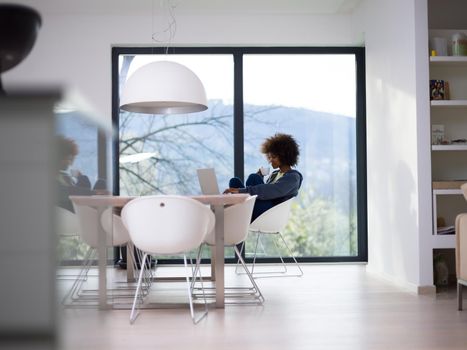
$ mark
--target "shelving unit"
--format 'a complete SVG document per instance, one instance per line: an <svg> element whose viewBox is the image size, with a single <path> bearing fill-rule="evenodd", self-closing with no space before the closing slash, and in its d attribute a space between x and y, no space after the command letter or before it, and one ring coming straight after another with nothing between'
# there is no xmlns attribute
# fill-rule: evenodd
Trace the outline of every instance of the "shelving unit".
<svg viewBox="0 0 467 350"><path fill-rule="evenodd" d="M431 111L430 115L431 125L439 124L444 125L444 132L446 141L458 139L467 139L467 56L433 56L429 58L430 79L449 81L450 100L430 100ZM455 234L438 235L438 217L443 217L446 226L453 226L456 216L461 212L467 212L467 203L463 198L461 189L456 187L457 183L451 184L443 188L433 188L432 194L433 208L432 249L455 248ZM438 184L447 184L451 181L467 179L467 165L463 165L467 158L467 143L459 143L455 144L446 144L432 145L432 180ZM448 40L454 31L438 31L429 34L435 36L445 36Z"/></svg>

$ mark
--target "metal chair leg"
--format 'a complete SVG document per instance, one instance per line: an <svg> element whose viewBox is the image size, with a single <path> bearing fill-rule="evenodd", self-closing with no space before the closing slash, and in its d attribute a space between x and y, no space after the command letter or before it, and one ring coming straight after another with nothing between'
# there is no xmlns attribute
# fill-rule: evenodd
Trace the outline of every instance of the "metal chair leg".
<svg viewBox="0 0 467 350"><path fill-rule="evenodd" d="M62 300L62 304L66 305L65 304L68 299L74 299L77 292L79 294L79 290L84 281L87 277L87 274L90 268L92 255L95 251L93 248L89 247L83 260L80 271L70 289L67 294L66 294Z"/></svg>
<svg viewBox="0 0 467 350"><path fill-rule="evenodd" d="M303 271L297 261L291 250L287 244L282 234L279 231L279 235L288 251L293 259L300 272L301 273L295 276L299 276L297 277L303 276Z"/></svg>
<svg viewBox="0 0 467 350"><path fill-rule="evenodd" d="M252 275L259 274L269 274L271 273L266 271L264 272L254 272L256 264L256 259L258 252L258 245L260 245L264 253L265 249L261 239L261 235L264 233L258 232L254 232L257 236L255 247L253 255L253 260L251 272ZM276 242L273 239L273 242L279 255L280 260L281 260L284 271L282 272L272 272L275 273L285 273L287 272L287 268L284 261ZM237 268L240 262L237 259L237 265L235 270L236 274L244 274L246 273L239 272L238 273ZM243 249L245 242L243 242L242 249L240 252L241 253Z"/></svg>
<svg viewBox="0 0 467 350"><path fill-rule="evenodd" d="M260 234L258 231L257 236L257 238L255 246L253 261L252 265L251 274L255 273L254 272L255 265L256 261L257 254L258 244L260 241Z"/></svg>
<svg viewBox="0 0 467 350"><path fill-rule="evenodd" d="M138 280L137 288L135 294L132 309L130 315L130 324L133 324L138 315L138 312L135 313L136 306L141 285L141 281L144 273L146 259L148 254L144 254L143 258L140 272Z"/></svg>
<svg viewBox="0 0 467 350"><path fill-rule="evenodd" d="M280 271L276 273L281 273L286 274L287 272L287 267L283 259L283 257L280 251L280 249L274 237L273 238L273 243L277 251L283 267L283 271ZM291 253L290 251L289 249L289 253ZM280 233L279 234L280 236Z"/></svg>
<svg viewBox="0 0 467 350"><path fill-rule="evenodd" d="M457 289L458 305L458 310L461 311L463 310L463 285L458 281L457 285Z"/></svg>
<svg viewBox="0 0 467 350"><path fill-rule="evenodd" d="M264 298L261 292L252 275L249 271L242 257L240 252L236 246L234 246L234 249L240 262L244 269L250 280L250 281L258 294L258 297L260 301L260 303L263 303L265 299Z"/></svg>
<svg viewBox="0 0 467 350"><path fill-rule="evenodd" d="M194 310L192 292L191 282L190 281L189 270L187 264L187 259L185 253L184 255L184 261L186 276L186 282L188 294L190 309L191 316L194 324L196 324L207 315L208 310L207 307L207 302L204 293L204 288L201 275L200 276L200 280L203 292L204 299L205 305L205 310L202 314L202 315L195 319ZM197 265L200 260L198 258L197 260ZM192 276L193 279L195 279L195 276Z"/></svg>
<svg viewBox="0 0 467 350"><path fill-rule="evenodd" d="M152 274L147 272L147 270L145 270L142 282L143 286L141 287L141 291L142 297L146 296L149 292L149 291L151 284L151 280ZM129 249L129 254L130 260L133 265L133 277L137 282L137 263L134 251L132 248L130 251ZM141 253L141 251L137 250L136 253L138 256L139 261L141 262L143 257ZM127 258L127 264L130 263Z"/></svg>
<svg viewBox="0 0 467 350"><path fill-rule="evenodd" d="M256 261L258 246L260 243L262 247L262 244L260 236L264 234L257 231L257 238L255 246L252 268L250 273L256 278L279 277L299 277L303 276L303 271L288 245L285 240L283 236L280 232L274 233L274 235L279 235L279 236L288 252L289 255L293 260L295 264L299 271L299 274L288 274L287 266L285 262L278 246L274 237L272 238L282 264L283 271L273 271L269 272L267 271L255 272ZM238 275L243 273L236 271L240 260L237 260L237 265L235 271ZM243 249L243 245L240 253L240 255ZM257 276L261 274L265 276Z"/></svg>
<svg viewBox="0 0 467 350"><path fill-rule="evenodd" d="M193 277L191 283L191 289L192 293L195 286L196 281L195 279L195 275L196 277L198 273L198 269L200 271L200 263L202 249L204 246L204 244L201 244L199 248L197 253L196 264L194 269L192 272ZM201 272L200 272L200 276L201 276ZM204 293L204 290L203 291Z"/></svg>

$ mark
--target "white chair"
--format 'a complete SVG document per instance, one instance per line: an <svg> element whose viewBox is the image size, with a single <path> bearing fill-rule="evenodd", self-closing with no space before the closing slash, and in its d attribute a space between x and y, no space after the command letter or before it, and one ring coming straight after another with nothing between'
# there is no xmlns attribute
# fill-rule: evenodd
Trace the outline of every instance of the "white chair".
<svg viewBox="0 0 467 350"><path fill-rule="evenodd" d="M130 317L130 323L133 323L137 316L136 307L143 272L146 267L146 258L150 255L172 255L183 254L184 260L191 318L195 324L207 314L207 304L204 298L204 305L205 309L201 317L195 318L189 277L196 278L195 273L191 277L187 264L186 254L201 245L214 219L214 215L208 207L193 199L187 197L158 195L154 196L141 197L131 201L122 208L122 218L125 225L135 246L145 253L141 264L142 269L140 274ZM200 261L199 256L196 262L198 267ZM202 279L200 274L200 279L202 287Z"/></svg>
<svg viewBox="0 0 467 350"><path fill-rule="evenodd" d="M463 310L463 291L464 287L467 287L467 213L462 213L457 216L455 224L456 236L456 267L457 283L458 305L458 310Z"/></svg>
<svg viewBox="0 0 467 350"><path fill-rule="evenodd" d="M120 217L112 213L112 207L105 209L100 217L97 209L84 205L77 205L73 204L78 223L78 233L83 242L87 244L89 248L83 261L82 267L70 290L63 299L64 305L70 300L69 305L80 306L88 306L90 302L97 301L97 295L91 295L97 293L96 289L81 290L84 281L87 280L88 274L92 264L92 259L97 255L98 243L98 225L101 225L105 233L105 240L106 247L113 247L124 246L130 242L130 237ZM112 294L112 298L129 298L134 294L120 294L130 288L122 288L108 289ZM134 257L131 256L134 266Z"/></svg>
<svg viewBox="0 0 467 350"><path fill-rule="evenodd" d="M55 206L55 230L57 234L60 241L63 240L72 239L79 236L79 226L78 219L75 213L61 207ZM77 275L65 274L61 274L57 273L57 279L62 280L75 279ZM60 260L57 264L61 265Z"/></svg>
<svg viewBox="0 0 467 350"><path fill-rule="evenodd" d="M78 220L75 214L63 208L56 206L55 209L55 224L56 232L61 236L78 236L78 232L79 228Z"/></svg>
<svg viewBox="0 0 467 350"><path fill-rule="evenodd" d="M456 269L457 283L458 305L458 310L462 310L463 306L463 291L464 287L467 287L467 213L462 213L457 216L455 221L456 243ZM467 200L467 182L460 186L462 191L465 199Z"/></svg>
<svg viewBox="0 0 467 350"><path fill-rule="evenodd" d="M299 277L303 275L303 272L295 257L288 246L281 232L283 231L287 224L289 219L293 197L271 208L259 216L249 226L250 233L257 234L255 247L253 255L253 262L251 270L251 275L266 274L261 277L291 276L295 276ZM296 274L288 274L287 267L280 252L280 250L275 240L273 241L281 260L283 269L280 271L255 271L255 265L258 252L258 245L261 244L261 235L273 235L278 236L283 243L293 260L299 272ZM243 251L244 246L243 244L242 249Z"/></svg>
<svg viewBox="0 0 467 350"><path fill-rule="evenodd" d="M244 242L247 237L254 205L257 195L253 196L250 196L245 202L231 206L225 209L224 214L224 246L229 247L233 247L239 262L241 263L253 286L253 293L246 293L246 296L251 295L253 296L255 302L261 304L264 302L264 298L259 288L247 267L237 246L238 245ZM205 238L204 243L210 246L215 246L215 232L212 228L209 233ZM242 298L245 296L241 293L237 293L230 296ZM236 288L225 288L228 289L243 289L238 287Z"/></svg>

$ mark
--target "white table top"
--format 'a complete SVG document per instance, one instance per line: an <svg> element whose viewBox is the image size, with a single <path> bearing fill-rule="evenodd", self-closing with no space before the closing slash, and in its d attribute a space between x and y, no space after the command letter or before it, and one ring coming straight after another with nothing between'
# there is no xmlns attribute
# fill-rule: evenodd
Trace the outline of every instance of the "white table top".
<svg viewBox="0 0 467 350"><path fill-rule="evenodd" d="M124 196L102 195L95 195L93 196L70 196L70 198L75 204L93 206L105 206L122 207L131 200L137 198L141 198L138 196ZM249 196L249 194L221 194L217 195L188 195L182 197L188 197L200 201L201 203L213 205L231 205L240 203L246 200Z"/></svg>

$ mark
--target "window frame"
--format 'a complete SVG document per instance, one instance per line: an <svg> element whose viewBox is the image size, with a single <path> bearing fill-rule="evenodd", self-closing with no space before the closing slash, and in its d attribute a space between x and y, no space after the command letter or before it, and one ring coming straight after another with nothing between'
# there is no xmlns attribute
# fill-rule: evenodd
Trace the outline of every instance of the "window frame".
<svg viewBox="0 0 467 350"><path fill-rule="evenodd" d="M119 195L119 164L118 160L119 150L119 56L128 55L175 54L179 55L186 54L231 54L234 62L234 104L233 109L234 171L234 175L244 180L244 151L243 106L243 55L250 54L355 54L356 80L356 166L357 177L356 182L357 194L357 242L358 256L306 257L297 257L298 262L367 262L368 258L367 219L367 191L366 160L366 103L365 80L365 47L359 47L170 47L169 49L161 47L139 47L117 46L112 48L111 56L112 108L112 125L116 133L112 143L113 158L112 162L113 168L113 195ZM257 258L257 262L270 263L280 262L280 258ZM182 259L172 259L170 260L157 260L162 263L182 263ZM237 261L232 258L227 258L226 263L232 263ZM285 262L293 262L292 258L286 257Z"/></svg>

